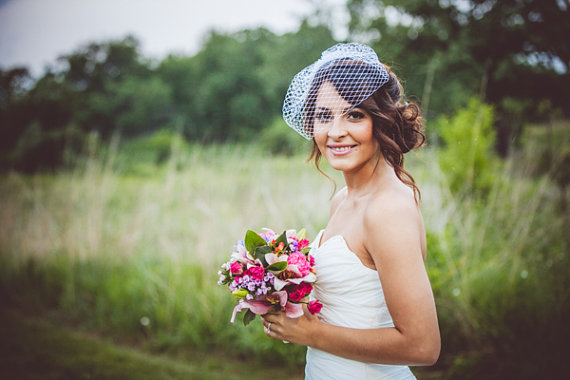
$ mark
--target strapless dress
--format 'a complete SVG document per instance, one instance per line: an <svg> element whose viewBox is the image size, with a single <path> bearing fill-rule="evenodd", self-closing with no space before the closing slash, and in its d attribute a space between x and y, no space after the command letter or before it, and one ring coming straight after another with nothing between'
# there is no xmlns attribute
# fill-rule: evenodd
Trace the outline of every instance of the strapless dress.
<svg viewBox="0 0 570 380"><path fill-rule="evenodd" d="M368 329L390 327L394 325L385 300L382 287L377 271L364 266L358 257L351 251L341 235L336 235L321 243L321 239L324 231L320 231L312 244L311 253L316 261L317 279L310 299L317 299L324 305L319 315L323 322L333 325L358 329ZM307 351L305 373L305 380L339 380L396 379L401 380L416 379L407 366L374 364L356 361L344 358L316 349L309 347Z"/></svg>

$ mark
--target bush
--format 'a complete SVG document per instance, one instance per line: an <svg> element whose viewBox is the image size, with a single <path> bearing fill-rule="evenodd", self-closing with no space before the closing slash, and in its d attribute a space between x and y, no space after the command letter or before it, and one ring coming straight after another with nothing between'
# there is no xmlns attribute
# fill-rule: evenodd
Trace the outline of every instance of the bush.
<svg viewBox="0 0 570 380"><path fill-rule="evenodd" d="M565 215L558 205L563 193L557 190L546 175L536 179L521 176L514 168L519 163L512 157L496 175L500 179L487 188L485 197L474 198L466 192L454 194L443 186L438 193L447 195L440 204L431 200L429 191L425 193L424 200L429 252L427 265L435 294L442 335L443 347L441 358L442 366L448 366L449 378L467 379L484 378L523 378L554 377L563 360L564 347L570 336L570 330L562 319L570 317L570 290L567 270L569 263ZM432 171L432 176L444 178L449 174Z"/></svg>
<svg viewBox="0 0 570 380"><path fill-rule="evenodd" d="M269 126L262 131L259 141L262 149L275 155L291 156L308 151L311 147L311 143L307 141L288 126L281 117L276 117Z"/></svg>
<svg viewBox="0 0 570 380"><path fill-rule="evenodd" d="M156 165L160 165L168 161L173 157L179 157L182 152L189 150L189 145L180 134L178 134L169 129L162 129L145 136L129 140L120 148L120 153L118 156L118 164L124 172L132 174L152 174L153 169Z"/></svg>
<svg viewBox="0 0 570 380"><path fill-rule="evenodd" d="M443 116L436 121L435 126L439 132L444 144L439 153L439 160L441 168L449 182L449 188L454 193L466 192L476 195L486 195L497 178L498 159L493 151L495 136L493 125L493 110L491 106L480 103L477 99L473 97L466 108L460 110L451 118Z"/></svg>
<svg viewBox="0 0 570 380"><path fill-rule="evenodd" d="M107 160L94 156L74 172L28 176L12 173L0 179L0 250L1 296L32 308L55 307L75 323L161 352L200 348L295 365L304 361L304 348L266 339L258 322L247 327L228 324L234 302L228 291L216 285L218 265L226 261L234 243L247 229L306 227L310 237L326 224L331 184L300 156L290 158L269 156L257 145L195 146L189 152L175 153L162 165L147 163L153 175L146 177L123 175ZM422 209L428 231L428 269L436 299L443 340L441 365L451 378L492 378L495 372L508 377L529 378L541 371L546 378L564 363L565 344L570 339L568 325L570 298L567 215L560 207L561 192L546 174L531 178L518 169L523 161L519 156L507 160L491 173L499 179L488 187L483 198L472 191L450 191L448 173L439 167L437 151L421 150L409 162L423 193ZM168 139L144 140L160 142L164 148ZM299 139L285 126L282 130Z"/></svg>

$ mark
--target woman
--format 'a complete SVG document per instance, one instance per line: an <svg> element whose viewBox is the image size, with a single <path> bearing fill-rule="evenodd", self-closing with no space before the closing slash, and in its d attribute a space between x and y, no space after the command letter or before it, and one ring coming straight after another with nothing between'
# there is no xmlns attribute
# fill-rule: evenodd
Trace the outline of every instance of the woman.
<svg viewBox="0 0 570 380"><path fill-rule="evenodd" d="M338 44L325 51L319 60L296 75L288 91L283 108L285 121L296 131L313 142L313 154L318 169L319 158L324 157L332 168L343 172L346 186L333 197L328 225L314 241L311 253L316 258L317 280L311 297L321 300L323 307L318 318L310 313L296 319L287 318L284 313L270 313L263 317L264 330L269 337L308 346L305 379L414 379L407 365L432 365L439 357L440 337L432 291L425 268L426 244L425 232L418 202L419 192L412 177L403 168L403 154L423 144L418 106L402 102L401 86L396 76L380 62L372 49L361 44Z"/></svg>

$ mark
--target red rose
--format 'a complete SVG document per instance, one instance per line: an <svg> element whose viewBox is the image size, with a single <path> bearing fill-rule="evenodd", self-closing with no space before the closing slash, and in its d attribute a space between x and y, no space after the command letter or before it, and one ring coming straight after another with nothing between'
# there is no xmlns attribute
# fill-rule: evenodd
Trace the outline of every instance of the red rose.
<svg viewBox="0 0 570 380"><path fill-rule="evenodd" d="M234 262L230 264L230 272L235 275L239 275L243 273L243 268L240 263L236 262Z"/></svg>
<svg viewBox="0 0 570 380"><path fill-rule="evenodd" d="M264 269L263 267L255 266L246 270L245 274L250 276L252 278L258 280L263 280L264 276Z"/></svg>
<svg viewBox="0 0 570 380"><path fill-rule="evenodd" d="M303 282L292 289L292 290L289 294L289 299L292 301L299 301L309 294L312 290L312 285Z"/></svg>
<svg viewBox="0 0 570 380"><path fill-rule="evenodd" d="M311 301L308 306L308 309L311 314L316 314L320 312L322 308L323 305L317 300L315 301Z"/></svg>
<svg viewBox="0 0 570 380"><path fill-rule="evenodd" d="M311 267L313 267L315 264L315 260L313 256L311 255L309 255L309 262Z"/></svg>

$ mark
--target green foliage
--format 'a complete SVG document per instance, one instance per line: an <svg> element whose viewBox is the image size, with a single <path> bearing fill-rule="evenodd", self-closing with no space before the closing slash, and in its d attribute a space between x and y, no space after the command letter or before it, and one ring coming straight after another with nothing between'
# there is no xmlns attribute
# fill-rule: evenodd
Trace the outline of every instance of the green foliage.
<svg viewBox="0 0 570 380"><path fill-rule="evenodd" d="M218 264L227 258L236 239L244 235L244 226L259 229L265 225L281 229L296 225L305 225L313 235L321 222L313 221L318 209L325 210L330 185L299 157L291 160L268 156L254 146L203 146L198 144L173 150L169 159L157 165L152 157L134 156L128 141L124 150L95 149L93 156L71 171L54 176L10 174L0 180L0 212L5 234L0 234L1 269L1 290L3 295L38 309L47 305L61 310L65 320L122 340L139 343L157 352L220 350L234 358L247 351L249 358L257 358L274 363L297 365L304 360L304 348L269 340L256 320L246 328L229 322L235 302L230 293L216 284ZM276 172L316 191L305 196L293 193L279 181L269 181L263 186L251 186L262 178L272 178ZM142 145L134 147L141 152L153 145L167 147L170 133L163 132L137 142ZM139 161L144 177L126 170L126 156ZM285 213L279 212L278 204L294 204L298 211ZM100 159L98 154L110 154L110 158ZM280 215L277 221L272 214L273 210ZM316 200L315 194L326 194Z"/></svg>
<svg viewBox="0 0 570 380"><path fill-rule="evenodd" d="M195 367L170 360L145 355L130 349L117 347L110 344L67 331L59 326L47 325L30 320L19 315L1 314L1 330L3 338L0 342L0 350L3 356L3 364L0 370L0 375L4 378L12 378L29 379L34 378L51 379L92 377L102 379L120 378L125 379L158 378L181 379L194 378L198 374L203 375L205 368Z"/></svg>
<svg viewBox="0 0 570 380"><path fill-rule="evenodd" d="M119 82L108 83L107 91L108 95L99 94L99 103L104 103L105 114L116 115L114 122L115 126L117 132L126 137L140 135L151 131L155 131L165 126L170 120L168 116L170 107L172 100L171 88L158 78L154 77L148 79L144 79L135 77L129 77Z"/></svg>
<svg viewBox="0 0 570 380"><path fill-rule="evenodd" d="M419 98L424 112L431 119L443 114L448 114L466 105L470 97L477 93L487 102L494 105L497 115L497 151L504 156L508 154L511 143L519 137L526 121L545 121L539 105L546 100L569 116L570 108L566 101L570 84L570 47L562 36L570 33L570 14L567 2L537 0L469 1L457 0L435 1L413 0L351 0L346 4L350 14L349 31L353 39L369 41L379 53L382 60L391 66L404 79L407 92ZM516 113L502 102L506 97L514 100L523 107Z"/></svg>
<svg viewBox="0 0 570 380"><path fill-rule="evenodd" d="M452 191L448 173L443 166L432 165L423 187L423 212L428 230L428 269L435 295L442 334L443 348L440 365L448 368L445 378L519 378L554 377L560 367L564 343L570 338L570 329L561 321L570 316L567 268L569 264L566 210L560 204L567 201L568 193L557 189L545 173L529 175L537 171L528 165L538 165L532 158L537 140L523 150L506 160L500 168L487 168L496 179L489 185L483 198L480 192ZM441 186L434 193L428 183L439 182Z"/></svg>
<svg viewBox="0 0 570 380"><path fill-rule="evenodd" d="M100 43L93 42L59 58L58 70L47 72L34 84L25 68L0 71L0 127L3 134L0 170L13 169L31 171L64 166L66 156L82 152L90 134L95 133L106 143L118 134L123 139L131 139L150 134L163 128L174 127L188 140L200 142L251 141L257 138L280 113L283 97L291 79L296 72L317 58L320 52L335 42L328 28L303 22L298 32L278 36L263 28L228 34L211 31L198 54L188 57L171 55L154 66L141 57L138 41L132 37ZM280 153L291 154L297 151L286 144L276 150Z"/></svg>
<svg viewBox="0 0 570 380"><path fill-rule="evenodd" d="M527 127L521 139L524 155L519 154L524 165L531 173L534 176L549 175L557 185L563 189L567 188L570 183L570 125L566 122L560 120L544 124Z"/></svg>
<svg viewBox="0 0 570 380"><path fill-rule="evenodd" d="M287 267L287 263L283 261L279 261L270 265L267 267L267 271L271 272L274 274L278 274L284 271Z"/></svg>
<svg viewBox="0 0 570 380"><path fill-rule="evenodd" d="M248 325L255 319L256 315L257 314L253 313L250 309L247 309L243 317L243 322L244 326L246 326Z"/></svg>
<svg viewBox="0 0 570 380"><path fill-rule="evenodd" d="M292 156L300 153L307 152L311 144L295 132L286 124L281 116L274 118L272 123L263 130L258 140L262 149L272 154L277 155Z"/></svg>
<svg viewBox="0 0 570 380"><path fill-rule="evenodd" d="M287 155L296 154L300 144L276 126L284 95L293 75L319 57L322 51L337 42L327 24L326 9L303 20L296 31L279 36L264 28L248 29L233 33L210 32L198 53L193 56L170 56L155 64L141 55L139 41L131 36L115 40L90 43L60 57L56 65L35 82L24 67L0 71L0 170L22 170L30 172L63 167L69 163L67 157L83 151L89 135L96 133L106 143L119 133L124 140L147 134L172 125L187 139L194 142L252 141L261 135L261 143L272 152ZM368 42L377 50L382 61L395 69L411 99L421 104L424 117L434 121L439 115L448 115L467 105L473 94L495 106L496 150L505 157L523 131L526 122L548 121L553 114L568 115L570 110L566 100L570 83L570 52L564 36L569 24L567 6L553 0L491 1L352 0L347 2L349 39Z"/></svg>
<svg viewBox="0 0 570 380"><path fill-rule="evenodd" d="M171 129L162 129L154 132L147 136L143 136L128 140L121 146L121 153L115 162L122 172L130 174L151 175L155 172L153 169L155 165L171 161L178 166L177 160L183 158L181 153L190 149L189 145L178 133L174 133Z"/></svg>
<svg viewBox="0 0 570 380"><path fill-rule="evenodd" d="M487 194L493 184L497 179L497 171L498 161L493 150L495 139L493 124L493 110L491 106L480 103L477 99L473 98L467 108L459 110L456 115L450 118L441 116L436 122L436 129L439 133L444 144L438 155L441 167L447 178L451 191L455 193L465 191L483 195Z"/></svg>
<svg viewBox="0 0 570 380"><path fill-rule="evenodd" d="M247 251L253 254L257 247L264 246L267 244L264 239L260 236L254 231L250 230L248 230L245 235L244 244Z"/></svg>
<svg viewBox="0 0 570 380"><path fill-rule="evenodd" d="M290 158L268 155L256 145L205 146L197 144L170 150L170 158L158 165L154 156L147 159L146 177L132 175L119 164L133 153L126 150L94 149L92 155L70 172L27 175L12 173L0 177L0 218L3 222L0 237L0 294L6 302L16 302L32 312L51 309L53 318L120 340L139 344L154 352L179 353L221 350L226 357L239 358L241 353L280 366L296 366L303 362L305 349L266 338L257 320L246 326L228 323L235 301L225 288L216 285L218 265L226 259L236 239L244 235L244 226L257 230L267 225L277 230L303 225L311 238L326 223L330 186L327 179L317 174L301 155ZM428 269L436 299L443 338L441 369L449 378L492 377L494 373L520 378L542 375L553 378L563 361L569 335L570 301L568 270L567 212L559 205L569 197L544 174L524 167L533 163L531 148L542 141L538 134L520 147L526 150L504 162L499 169L490 164L473 171L484 177L487 170L496 178L481 197L476 191L451 191L450 171L439 166L438 151L424 150L411 157L409 169L422 188L422 208L428 235ZM491 120L486 106L475 103L442 125L455 126L464 133L449 135L458 140L473 132L474 120ZM180 139L165 131L138 141L143 146L167 147ZM473 166L474 160L454 147L449 153ZM478 127L487 150L493 144L482 125ZM568 123L553 128L556 138L564 138ZM488 157L471 137L467 145L477 154ZM294 182L297 191L283 185L283 177ZM262 178L265 186L252 186ZM552 146L565 147L564 140Z"/></svg>
<svg viewBox="0 0 570 380"><path fill-rule="evenodd" d="M53 320L36 318L21 312L14 312L11 307L0 312L0 351L3 356L0 377L10 379L60 379L67 378L82 379L86 378L135 380L142 379L248 379L291 379L302 378L302 368L296 367L290 369L245 358L234 358L214 352L188 351L176 358L141 351L139 347L120 345L98 336L67 326L62 326Z"/></svg>

